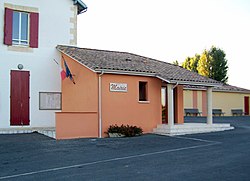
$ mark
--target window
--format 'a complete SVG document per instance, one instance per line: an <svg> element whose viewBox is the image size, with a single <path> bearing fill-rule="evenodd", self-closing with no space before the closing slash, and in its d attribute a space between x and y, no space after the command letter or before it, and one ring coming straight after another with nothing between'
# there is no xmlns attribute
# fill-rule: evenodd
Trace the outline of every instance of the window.
<svg viewBox="0 0 250 181"><path fill-rule="evenodd" d="M148 101L147 94L147 82L139 82L139 101Z"/></svg>
<svg viewBox="0 0 250 181"><path fill-rule="evenodd" d="M24 12L13 11L13 17L12 34L12 44L19 45L28 45L29 41L28 40L28 30L29 14Z"/></svg>
<svg viewBox="0 0 250 181"><path fill-rule="evenodd" d="M5 8L5 15L4 36L4 44L9 45L19 45L26 46L34 48L38 48L38 27L39 15L38 13L30 12L26 12Z"/></svg>

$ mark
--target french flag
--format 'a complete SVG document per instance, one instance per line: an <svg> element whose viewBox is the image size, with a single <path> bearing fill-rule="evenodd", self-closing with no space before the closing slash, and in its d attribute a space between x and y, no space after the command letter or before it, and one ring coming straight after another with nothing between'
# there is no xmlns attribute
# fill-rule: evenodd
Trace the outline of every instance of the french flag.
<svg viewBox="0 0 250 181"><path fill-rule="evenodd" d="M60 71L61 79L64 80L67 76L66 77L66 73L62 68L60 65Z"/></svg>
<svg viewBox="0 0 250 181"><path fill-rule="evenodd" d="M64 64L66 71L64 71L63 75L64 77L64 73L66 77L69 78L70 78L70 79L73 83L74 85L75 83L75 82L72 74L64 58L63 57L64 63Z"/></svg>

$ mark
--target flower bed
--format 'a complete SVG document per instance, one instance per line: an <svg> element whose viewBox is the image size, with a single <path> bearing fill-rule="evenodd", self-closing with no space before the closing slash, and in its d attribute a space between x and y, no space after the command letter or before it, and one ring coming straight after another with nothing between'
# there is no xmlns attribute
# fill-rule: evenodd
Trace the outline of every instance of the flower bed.
<svg viewBox="0 0 250 181"><path fill-rule="evenodd" d="M143 132L142 128L136 126L124 125L119 126L115 124L116 125L110 125L110 126L107 131L106 133L110 136L108 137L129 137L138 136L142 134Z"/></svg>

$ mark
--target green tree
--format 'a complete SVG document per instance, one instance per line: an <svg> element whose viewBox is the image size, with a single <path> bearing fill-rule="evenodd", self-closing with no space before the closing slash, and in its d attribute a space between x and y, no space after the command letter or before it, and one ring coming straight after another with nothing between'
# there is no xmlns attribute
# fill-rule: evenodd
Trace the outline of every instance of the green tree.
<svg viewBox="0 0 250 181"><path fill-rule="evenodd" d="M201 55L197 54L193 57L187 57L184 62L183 61L182 67L192 71L197 72L201 75L205 76L224 83L227 83L228 79L227 73L228 69L227 61L225 52L219 48L214 47L213 45L209 50L204 50Z"/></svg>
<svg viewBox="0 0 250 181"><path fill-rule="evenodd" d="M212 46L210 50L209 51L209 55L210 55L212 60L211 63L211 72L209 77L211 78L222 82L225 83L228 81L227 70L228 72L228 67L226 57L225 59L226 55L225 52L222 50L213 46Z"/></svg>

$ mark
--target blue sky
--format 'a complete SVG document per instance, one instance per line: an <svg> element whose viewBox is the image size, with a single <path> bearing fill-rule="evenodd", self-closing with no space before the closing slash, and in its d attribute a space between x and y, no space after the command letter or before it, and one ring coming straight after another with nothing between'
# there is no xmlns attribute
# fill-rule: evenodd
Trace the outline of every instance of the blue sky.
<svg viewBox="0 0 250 181"><path fill-rule="evenodd" d="M203 49L208 49L213 45L224 50L228 61L229 69L228 75L230 84L250 89L250 82L249 78L250 72L250 59L248 55L250 51L250 0L156 0L152 1L146 0L83 0L88 7L88 12L78 16L78 46L88 48L122 51L133 53L172 63L175 59L182 63L187 56L193 56L197 53L202 53Z"/></svg>

